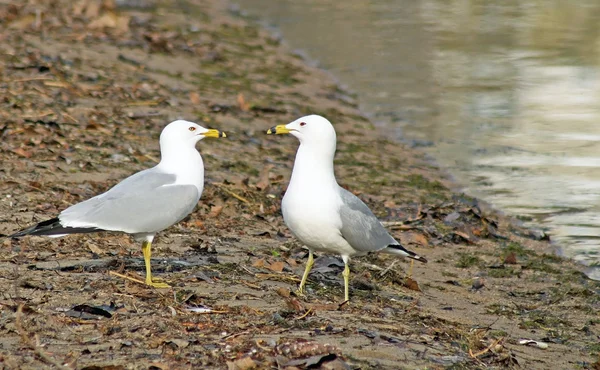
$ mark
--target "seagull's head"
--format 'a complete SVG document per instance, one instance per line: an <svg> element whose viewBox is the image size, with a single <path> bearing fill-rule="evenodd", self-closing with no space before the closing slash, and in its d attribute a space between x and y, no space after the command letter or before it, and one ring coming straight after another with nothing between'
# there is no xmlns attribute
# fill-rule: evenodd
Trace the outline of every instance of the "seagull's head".
<svg viewBox="0 0 600 370"><path fill-rule="evenodd" d="M302 144L324 146L333 146L335 149L336 135L333 125L324 117L317 115L309 115L300 118L286 125L278 125L268 130L266 134L290 134L298 138Z"/></svg>
<svg viewBox="0 0 600 370"><path fill-rule="evenodd" d="M174 145L176 146L189 145L194 146L199 141L206 137L216 138L225 137L227 136L224 132L214 129L207 129L195 123L183 120L177 120L168 124L163 130L160 136L160 143L162 147Z"/></svg>

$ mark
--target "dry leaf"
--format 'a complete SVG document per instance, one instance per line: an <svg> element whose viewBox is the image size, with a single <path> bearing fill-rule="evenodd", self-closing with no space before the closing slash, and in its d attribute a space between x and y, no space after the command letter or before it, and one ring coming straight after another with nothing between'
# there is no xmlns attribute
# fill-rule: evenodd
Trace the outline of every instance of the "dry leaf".
<svg viewBox="0 0 600 370"><path fill-rule="evenodd" d="M22 30L26 29L32 25L36 22L36 18L35 15L26 15L22 17L21 17L10 23L9 28L14 29Z"/></svg>
<svg viewBox="0 0 600 370"><path fill-rule="evenodd" d="M117 22L115 28L116 33L120 35L127 33L129 30L130 17L128 16L118 16L117 18Z"/></svg>
<svg viewBox="0 0 600 370"><path fill-rule="evenodd" d="M404 282L404 286L409 289L412 290L421 292L421 290L416 280L413 279L409 277L407 277Z"/></svg>
<svg viewBox="0 0 600 370"><path fill-rule="evenodd" d="M517 261L515 253L512 252L506 256L504 260L504 263L507 264L517 264Z"/></svg>
<svg viewBox="0 0 600 370"><path fill-rule="evenodd" d="M248 357L243 357L243 358L233 361L229 361L227 362L227 366L228 370L244 370L257 369L258 365L252 358Z"/></svg>
<svg viewBox="0 0 600 370"><path fill-rule="evenodd" d="M237 97L237 101L239 108L243 111L248 111L250 108L250 104L246 102L244 97L242 93L239 93Z"/></svg>
<svg viewBox="0 0 600 370"><path fill-rule="evenodd" d="M261 268L265 266L265 260L263 259L258 259L252 263L252 266L257 268Z"/></svg>
<svg viewBox="0 0 600 370"><path fill-rule="evenodd" d="M295 259L291 258L289 258L285 261L292 267L294 267L298 265L298 264Z"/></svg>
<svg viewBox="0 0 600 370"><path fill-rule="evenodd" d="M98 17L100 13L101 3L100 1L96 0L90 0L92 1L87 1L85 5L85 17L89 19L94 19Z"/></svg>
<svg viewBox="0 0 600 370"><path fill-rule="evenodd" d="M277 272L282 272L283 269L285 265L284 262L278 261L271 263L267 268L272 271Z"/></svg>
<svg viewBox="0 0 600 370"><path fill-rule="evenodd" d="M88 242L87 241L86 245L91 252L97 255L102 255L106 253L100 248L96 245L92 243Z"/></svg>
<svg viewBox="0 0 600 370"><path fill-rule="evenodd" d="M274 167L271 165L268 165L264 166L259 176L259 180L256 184L256 188L259 190L264 191L270 186L270 179L269 181L270 170Z"/></svg>
<svg viewBox="0 0 600 370"><path fill-rule="evenodd" d="M80 16L83 12L87 5L88 0L81 0L74 4L74 5L72 9L72 15L76 17Z"/></svg>
<svg viewBox="0 0 600 370"><path fill-rule="evenodd" d="M221 213L224 207L222 206L224 205L214 205L216 206L212 206L210 211L207 217L212 218L218 217Z"/></svg>
<svg viewBox="0 0 600 370"><path fill-rule="evenodd" d="M195 92L190 92L189 97L190 101L195 105L199 105L201 102L201 98L199 94Z"/></svg>
<svg viewBox="0 0 600 370"><path fill-rule="evenodd" d="M108 12L88 24L88 28L92 29L115 28L117 27L118 21L116 14L112 13L113 12Z"/></svg>
<svg viewBox="0 0 600 370"><path fill-rule="evenodd" d="M465 242L469 244L473 244L473 242L471 238L467 233L459 231L453 231L452 233L457 236L464 240Z"/></svg>
<svg viewBox="0 0 600 370"><path fill-rule="evenodd" d="M290 296L290 290L282 287L278 287L276 291L278 295L279 295L285 298L289 298Z"/></svg>
<svg viewBox="0 0 600 370"><path fill-rule="evenodd" d="M12 151L12 152L20 156L25 158L29 158L32 156L32 152L31 151L27 151L22 148L18 148L13 150Z"/></svg>
<svg viewBox="0 0 600 370"><path fill-rule="evenodd" d="M410 242L416 244L427 247L429 245L427 239L423 234L410 232L411 233L407 233Z"/></svg>
<svg viewBox="0 0 600 370"><path fill-rule="evenodd" d="M116 9L116 7L115 0L103 0L102 2L102 6L101 8L105 10L109 10L111 11Z"/></svg>
<svg viewBox="0 0 600 370"><path fill-rule="evenodd" d="M290 298L286 300L286 303L289 308L292 309L297 312L305 312L306 310L302 303L296 298L292 297L290 297Z"/></svg>

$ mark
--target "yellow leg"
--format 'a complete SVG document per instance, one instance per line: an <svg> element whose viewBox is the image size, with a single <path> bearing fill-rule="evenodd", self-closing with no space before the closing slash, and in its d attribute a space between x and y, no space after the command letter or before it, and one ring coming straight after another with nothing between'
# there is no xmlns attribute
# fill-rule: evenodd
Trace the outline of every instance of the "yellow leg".
<svg viewBox="0 0 600 370"><path fill-rule="evenodd" d="M168 288L170 287L167 283L153 282L151 274L151 242L144 241L142 245L142 249L145 263L146 273L146 277L145 284L157 288Z"/></svg>
<svg viewBox="0 0 600 370"><path fill-rule="evenodd" d="M345 268L342 274L344 278L344 282L345 302L348 302L349 300L349 281L350 271L349 267L348 262L344 261L345 263Z"/></svg>
<svg viewBox="0 0 600 370"><path fill-rule="evenodd" d="M306 266L298 291L299 294L303 294L304 288L304 286L307 280L309 273L313 266L314 262L313 253L309 249L309 255Z"/></svg>

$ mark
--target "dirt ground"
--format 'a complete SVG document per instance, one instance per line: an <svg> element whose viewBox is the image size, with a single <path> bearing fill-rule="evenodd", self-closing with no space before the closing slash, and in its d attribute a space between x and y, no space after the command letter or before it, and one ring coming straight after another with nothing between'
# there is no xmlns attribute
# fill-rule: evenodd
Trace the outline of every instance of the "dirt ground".
<svg viewBox="0 0 600 370"><path fill-rule="evenodd" d="M0 233L7 234L56 215L67 206L103 192L128 175L154 165L159 158L158 137L163 126L179 117L226 131L227 139L205 140L198 145L206 166L206 187L195 213L156 237L152 270L174 288L156 290L113 276L111 272L143 277L141 246L122 234L87 234L55 239L29 237L18 240L0 239L0 369L273 369L433 369L450 368L599 369L599 285L581 274L582 267L553 255L543 233L526 230L473 199L451 190L452 186L422 153L388 140L357 109L355 98L340 89L327 74L306 65L275 38L230 11L226 1L134 1L40 1L0 3L0 161ZM342 262L335 256L320 255L309 280L306 297L294 294L308 254L284 226L279 207L291 170L297 143L293 137L265 136L266 129L309 113L322 114L333 122L339 135L336 169L339 182L364 200L404 244L430 261L414 265L409 279L410 262L376 254L352 260L351 303L343 305Z"/></svg>

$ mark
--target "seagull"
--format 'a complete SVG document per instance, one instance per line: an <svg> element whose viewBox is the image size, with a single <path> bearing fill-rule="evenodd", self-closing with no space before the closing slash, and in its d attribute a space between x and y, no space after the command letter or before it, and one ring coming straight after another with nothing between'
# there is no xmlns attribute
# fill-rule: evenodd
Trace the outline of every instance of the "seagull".
<svg viewBox="0 0 600 370"><path fill-rule="evenodd" d="M309 273L314 263L313 251L317 251L340 255L345 265L343 273L345 288L345 301L349 301L349 257L364 255L370 252L381 252L409 258L426 263L426 259L406 249L390 235L366 204L353 194L338 185L335 177L333 161L336 149L336 134L333 126L326 118L316 115L309 115L298 119L286 125L278 125L269 129L266 134L291 134L301 142L297 152L289 185L282 200L281 208L285 223L296 238L308 247L309 254L306 266L298 291L301 295Z"/></svg>
<svg viewBox="0 0 600 370"><path fill-rule="evenodd" d="M152 281L151 266L151 244L157 233L179 222L192 212L201 197L204 185L204 169L202 157L195 147L196 143L206 137L212 138L227 137L224 132L213 129L207 129L195 123L183 120L177 120L168 124L161 132L160 139L161 161L154 167L136 173L122 181L104 193L82 202L71 206L61 212L57 217L44 221L12 234L9 238L18 238L28 235L58 237L70 234L109 231L130 234L136 241L141 242L146 271L145 282L118 274L117 275L156 288L168 288L169 284Z"/></svg>

